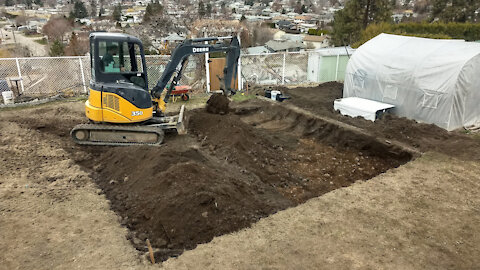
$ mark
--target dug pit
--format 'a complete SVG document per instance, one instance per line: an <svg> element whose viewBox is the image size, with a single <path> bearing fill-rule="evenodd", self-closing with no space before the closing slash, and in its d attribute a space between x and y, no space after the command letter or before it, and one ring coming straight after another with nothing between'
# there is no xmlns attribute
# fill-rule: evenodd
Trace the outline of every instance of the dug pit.
<svg viewBox="0 0 480 270"><path fill-rule="evenodd" d="M111 206L121 218L121 223L130 230L129 237L138 250L147 251L146 239L149 239L155 251L156 260L161 261L180 254L187 249L193 249L199 244L211 241L213 237L243 229L264 217L335 189L348 186L357 181L364 181L407 162L412 158L411 154L390 145L383 144L369 137L322 120L298 113L265 101L251 100L234 106L229 114L223 115L207 113L205 109L189 111L189 134L185 136L167 136L162 147L79 147L86 154L77 162L88 170L111 202Z"/></svg>

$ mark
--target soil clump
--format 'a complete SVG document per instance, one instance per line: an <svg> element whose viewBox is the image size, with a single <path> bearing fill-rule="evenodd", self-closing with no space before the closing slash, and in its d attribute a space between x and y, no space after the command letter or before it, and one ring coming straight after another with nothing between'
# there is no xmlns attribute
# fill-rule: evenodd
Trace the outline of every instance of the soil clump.
<svg viewBox="0 0 480 270"><path fill-rule="evenodd" d="M212 114L219 114L221 115L228 114L230 101L226 96L222 94L217 93L212 95L210 95L212 96L208 99L206 108L207 112L211 113Z"/></svg>

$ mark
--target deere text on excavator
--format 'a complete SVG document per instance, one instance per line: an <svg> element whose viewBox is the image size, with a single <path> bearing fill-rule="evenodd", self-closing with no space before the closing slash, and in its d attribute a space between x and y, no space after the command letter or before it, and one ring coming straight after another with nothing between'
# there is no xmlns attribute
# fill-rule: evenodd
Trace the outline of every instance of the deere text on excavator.
<svg viewBox="0 0 480 270"><path fill-rule="evenodd" d="M162 143L165 130L175 130L180 134L185 133L184 118L185 106L181 107L179 114L174 116L166 116L165 112L170 94L179 81L189 56L195 54L202 54L214 52L226 52L227 58L221 81L224 95L235 94L235 90L231 88L232 79L236 78L238 60L240 53L240 46L237 37L218 37L191 39L186 39L175 48L165 69L155 86L149 91L144 49L141 41L137 38L126 34L97 32L89 34L90 46L91 78L88 99L85 104L85 113L91 123L78 125L72 129L71 136L76 143L86 145L135 145L139 144L158 145ZM162 100L162 92L169 83L168 89Z"/></svg>

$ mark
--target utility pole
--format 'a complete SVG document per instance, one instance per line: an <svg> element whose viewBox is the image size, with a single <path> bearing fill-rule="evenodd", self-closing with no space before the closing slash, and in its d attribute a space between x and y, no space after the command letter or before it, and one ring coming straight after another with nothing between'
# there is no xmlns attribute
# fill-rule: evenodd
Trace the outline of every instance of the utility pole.
<svg viewBox="0 0 480 270"><path fill-rule="evenodd" d="M13 29L12 28L13 39L14 37L14 42L16 45L16 41L15 32L14 34L15 30Z"/></svg>

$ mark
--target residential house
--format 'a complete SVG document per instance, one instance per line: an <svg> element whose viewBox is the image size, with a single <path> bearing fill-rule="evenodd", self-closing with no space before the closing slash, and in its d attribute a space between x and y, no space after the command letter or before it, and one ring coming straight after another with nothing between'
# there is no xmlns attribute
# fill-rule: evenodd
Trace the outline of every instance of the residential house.
<svg viewBox="0 0 480 270"><path fill-rule="evenodd" d="M330 41L330 37L327 35L318 36L314 35L306 35L303 40L303 42L308 49L317 49L329 47Z"/></svg>
<svg viewBox="0 0 480 270"><path fill-rule="evenodd" d="M304 43L282 40L269 40L265 45L266 48L271 52L294 52L303 50L305 47Z"/></svg>

